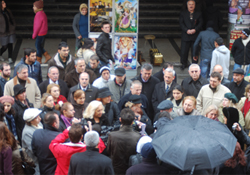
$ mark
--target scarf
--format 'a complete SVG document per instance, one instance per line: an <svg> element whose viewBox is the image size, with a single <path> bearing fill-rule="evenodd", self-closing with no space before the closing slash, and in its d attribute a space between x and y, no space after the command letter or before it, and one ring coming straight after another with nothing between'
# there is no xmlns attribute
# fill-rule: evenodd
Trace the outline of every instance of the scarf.
<svg viewBox="0 0 250 175"><path fill-rule="evenodd" d="M68 118L63 115L61 115L61 117L66 126L66 128L67 128L72 125L71 122L73 118Z"/></svg>
<svg viewBox="0 0 250 175"><path fill-rule="evenodd" d="M5 114L6 119L8 126L9 130L11 127L11 131L16 138L17 136L16 127L14 118L12 114L11 115L9 114Z"/></svg>
<svg viewBox="0 0 250 175"><path fill-rule="evenodd" d="M34 11L36 13L43 10L43 8L41 8Z"/></svg>

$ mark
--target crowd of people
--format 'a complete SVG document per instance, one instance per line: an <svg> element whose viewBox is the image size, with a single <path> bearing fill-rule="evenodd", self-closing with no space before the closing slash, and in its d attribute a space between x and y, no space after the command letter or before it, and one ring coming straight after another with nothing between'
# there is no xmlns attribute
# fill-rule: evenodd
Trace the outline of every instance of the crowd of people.
<svg viewBox="0 0 250 175"><path fill-rule="evenodd" d="M140 74L130 80L126 75L126 70L122 67L116 68L113 76L109 65L114 63L109 35L111 26L109 22L104 21L101 26L103 32L97 40L96 51L94 47L94 41L87 36L86 29L88 22L86 4L80 4L79 13L74 17L73 27L76 37L76 55L71 55L68 44L63 41L59 43L56 54L51 58L43 48L42 44L47 32L47 23L40 22L48 20L43 10L43 1L36 1L33 8L36 15L34 21L34 32L32 38L36 40L36 49L30 48L24 48L24 56L11 74L10 60L1 64L0 71L0 174L6 175L17 174L54 174L58 175L67 174L73 175L80 174L181 174L188 173L158 159L152 141L159 130L167 123L181 116L189 116L200 115L225 125L236 138L237 142L233 157L213 169L201 171L194 171L194 174L244 174L249 173L248 161L250 140L249 136L250 124L250 85L248 61L247 53L242 51L242 44L247 49L250 36L250 30L244 29L241 37L235 41L231 51L235 61L234 69L231 73L233 77L232 81L228 80L229 74L229 60L230 52L223 43L223 39L213 30L212 22L207 22L207 30L200 32L202 24L200 13L195 11L195 0L187 0L187 9L181 13L180 21L181 27L185 33L181 36L191 39L182 41L182 69L188 68L189 76L178 85L177 80L177 74L174 69L174 65L169 62L163 63L161 70L153 75L153 66L148 63L141 65ZM2 0L1 13L6 21L5 34L0 36L0 40L2 45L1 54L8 48L10 53L15 36L10 29L14 22L11 12L6 9L6 2ZM41 64L43 54L48 64L47 80L43 80ZM193 63L189 65L186 56L189 47L194 48ZM197 64L198 60L197 49L201 41L200 65ZM242 56L246 59L242 62Z"/></svg>

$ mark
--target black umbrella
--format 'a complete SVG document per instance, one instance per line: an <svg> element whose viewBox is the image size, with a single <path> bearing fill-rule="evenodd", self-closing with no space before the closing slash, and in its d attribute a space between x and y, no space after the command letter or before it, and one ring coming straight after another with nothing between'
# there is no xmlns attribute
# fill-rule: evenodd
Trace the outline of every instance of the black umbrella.
<svg viewBox="0 0 250 175"><path fill-rule="evenodd" d="M184 171L192 170L194 166L196 170L212 169L224 162L228 159L232 157L234 152L237 140L234 136L225 125L220 122L209 119L203 116L180 116L171 121L167 122L165 126L160 128L156 133L153 139L152 144L156 152L159 159L176 167Z"/></svg>

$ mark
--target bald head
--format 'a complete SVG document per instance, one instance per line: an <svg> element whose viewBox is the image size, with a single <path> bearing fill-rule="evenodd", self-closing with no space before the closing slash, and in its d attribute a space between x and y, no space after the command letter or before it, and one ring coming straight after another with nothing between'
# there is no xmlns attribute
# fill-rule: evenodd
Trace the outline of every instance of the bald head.
<svg viewBox="0 0 250 175"><path fill-rule="evenodd" d="M79 77L79 81L80 85L84 88L88 86L89 82L89 74L85 72L81 73Z"/></svg>
<svg viewBox="0 0 250 175"><path fill-rule="evenodd" d="M221 77L223 77L223 67L220 65L215 65L213 69L213 72L217 72L221 74Z"/></svg>

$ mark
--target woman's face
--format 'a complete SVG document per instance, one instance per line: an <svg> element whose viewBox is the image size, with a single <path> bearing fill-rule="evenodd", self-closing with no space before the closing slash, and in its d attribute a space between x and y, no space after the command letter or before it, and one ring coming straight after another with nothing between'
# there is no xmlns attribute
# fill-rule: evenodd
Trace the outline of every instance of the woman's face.
<svg viewBox="0 0 250 175"><path fill-rule="evenodd" d="M87 8L82 8L81 10L81 14L84 15L88 14L87 13Z"/></svg>
<svg viewBox="0 0 250 175"><path fill-rule="evenodd" d="M223 104L223 107L229 107L230 102L229 99L225 98L223 100L222 106Z"/></svg>
<svg viewBox="0 0 250 175"><path fill-rule="evenodd" d="M101 105L99 105L97 109L96 109L94 114L94 118L100 118L101 117L103 113L102 114L103 110L103 106Z"/></svg>
<svg viewBox="0 0 250 175"><path fill-rule="evenodd" d="M174 90L173 91L173 96L175 100L180 100L182 97L183 93L176 89Z"/></svg>
<svg viewBox="0 0 250 175"><path fill-rule="evenodd" d="M218 111L214 109L215 110L213 110L206 114L206 117L214 120L215 119L218 117Z"/></svg>
<svg viewBox="0 0 250 175"><path fill-rule="evenodd" d="M77 104L79 104L83 105L85 101L85 94L83 94L78 98L74 98L74 100L75 100Z"/></svg>
<svg viewBox="0 0 250 175"><path fill-rule="evenodd" d="M37 125L39 124L41 120L40 116L37 116L36 118L31 121L31 124L35 126L39 126Z"/></svg>
<svg viewBox="0 0 250 175"><path fill-rule="evenodd" d="M12 106L10 103L6 102L4 104L4 112L7 113L9 112Z"/></svg>
<svg viewBox="0 0 250 175"><path fill-rule="evenodd" d="M6 8L6 4L5 1L2 1L2 10Z"/></svg>
<svg viewBox="0 0 250 175"><path fill-rule="evenodd" d="M59 97L60 93L59 88L55 86L51 88L51 94L53 97L53 98L57 99Z"/></svg>
<svg viewBox="0 0 250 175"><path fill-rule="evenodd" d="M53 108L54 106L54 100L52 96L48 96L45 103L43 104L46 106L50 108Z"/></svg>
<svg viewBox="0 0 250 175"><path fill-rule="evenodd" d="M111 102L111 96L107 96L109 97L102 98L102 103L105 105Z"/></svg>
<svg viewBox="0 0 250 175"><path fill-rule="evenodd" d="M186 99L183 104L183 108L186 113L191 113L195 107L194 104L194 102L192 100Z"/></svg>

